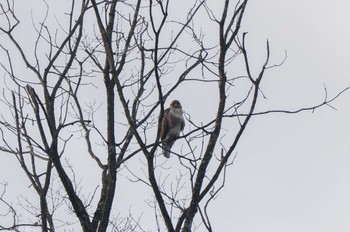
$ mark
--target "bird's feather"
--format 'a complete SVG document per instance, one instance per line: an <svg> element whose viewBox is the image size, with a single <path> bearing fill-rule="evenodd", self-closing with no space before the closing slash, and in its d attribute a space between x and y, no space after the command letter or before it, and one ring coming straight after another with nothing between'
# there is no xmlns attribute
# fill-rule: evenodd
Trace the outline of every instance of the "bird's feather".
<svg viewBox="0 0 350 232"><path fill-rule="evenodd" d="M170 152L171 148L176 140L179 136L181 131L184 129L185 124L184 119L182 115L182 111L181 104L177 101L175 105L171 104L170 108L168 108L164 111L163 115L161 128L160 135L162 141L163 151L164 156L168 158L170 157Z"/></svg>

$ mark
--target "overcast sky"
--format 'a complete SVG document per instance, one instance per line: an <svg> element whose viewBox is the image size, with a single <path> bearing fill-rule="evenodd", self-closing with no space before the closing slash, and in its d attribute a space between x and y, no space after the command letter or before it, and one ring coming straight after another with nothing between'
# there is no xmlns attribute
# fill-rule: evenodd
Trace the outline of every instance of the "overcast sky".
<svg viewBox="0 0 350 232"><path fill-rule="evenodd" d="M239 146L236 162L229 170L226 186L212 205L214 231L260 232L345 232L350 231L350 120L350 91L331 104L336 110L326 106L313 112L304 112L292 115L276 114L255 117L249 125ZM263 63L266 40L270 41L271 57L272 63L281 63L287 51L287 59L283 65L268 72L262 87L267 99L258 105L258 110L271 109L288 109L293 110L314 105L322 102L325 96L325 87L330 98L350 85L349 69L350 65L350 16L349 12L350 4L349 0L251 0L248 4L242 30L248 32L249 51L257 55L251 58L253 62ZM17 165L13 159L1 154L0 159L0 181L14 181L13 172L8 169ZM18 174L16 183L28 185L28 181L22 178L22 174Z"/></svg>
<svg viewBox="0 0 350 232"><path fill-rule="evenodd" d="M247 133L241 142L237 160L233 168L229 172L230 180L218 200L225 207L226 213L217 218L219 226L217 231L266 232L280 231L289 232L308 232L312 231L325 232L343 232L350 231L350 145L349 141L350 137L350 93L345 93L333 105L337 110L326 107L315 111L293 115L278 114L256 118L249 126ZM288 57L284 65L268 73L265 82L268 105L277 107L288 106L292 109L322 101L325 95L324 84L330 96L350 85L350 77L348 69L350 65L350 16L348 12L350 2L345 0L277 0L250 1L244 23L244 30L248 31L250 41L254 41L256 51L263 48L265 40L269 39L273 56L276 62L287 52Z"/></svg>

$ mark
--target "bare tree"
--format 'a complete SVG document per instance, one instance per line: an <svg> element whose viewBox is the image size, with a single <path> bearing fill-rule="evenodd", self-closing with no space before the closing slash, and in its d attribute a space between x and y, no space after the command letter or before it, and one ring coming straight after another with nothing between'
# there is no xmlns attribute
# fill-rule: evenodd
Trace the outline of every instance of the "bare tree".
<svg viewBox="0 0 350 232"><path fill-rule="evenodd" d="M78 220L83 231L145 231L140 219L130 214L124 218L114 213L113 202L126 201L115 196L117 190L125 187L117 182L118 174L126 175L128 180L138 186L151 190L152 197L146 199L153 210L158 231L194 231L200 223L208 231L214 231L209 214L209 205L224 186L226 179L226 169L233 163L238 144L251 118L258 115L278 112L295 113L328 105L341 94L325 99L318 105L299 109L295 111L275 110L257 112L255 108L262 95L261 84L268 69L278 66L270 63L270 49L268 40L265 47L266 58L256 75L253 70L246 41L247 33L241 31L241 26L248 1L222 1L221 12L215 12L205 0L193 0L185 11L177 12L173 10L177 2L168 0L102 1L90 0L70 1L69 12L61 12L63 21L57 19L55 27L52 22L51 6L45 2L46 14L38 24L33 20L34 38L31 49L24 46L18 36L22 23L16 13L15 1L7 0L1 2L1 38L7 43L1 43L2 54L7 59L0 62L6 74L2 103L8 110L2 110L1 127L1 151L11 154L16 158L38 197L38 207L33 209L39 217L38 221L32 220L30 224L19 222L17 211L5 198L3 193L0 200L8 209L7 215L14 215L11 226L0 225L0 229L15 230L27 226L40 227L42 231L53 231L61 227L69 228L71 224L55 215L60 210L72 212L74 220ZM185 86L194 86L199 83L217 94L216 112L207 119L193 120L190 114L186 114L187 128L179 140L182 145L180 152L173 151L171 156L177 158L177 166L166 169L166 160L161 156L160 125L166 102ZM93 162L94 172L102 177L90 193L83 192L91 187L82 186L76 175L77 170L70 164L73 154L78 152L85 162ZM216 39L207 39L202 29L206 27L201 20L217 29ZM21 64L14 60L17 54L20 58ZM59 191L61 185L65 191Z"/></svg>

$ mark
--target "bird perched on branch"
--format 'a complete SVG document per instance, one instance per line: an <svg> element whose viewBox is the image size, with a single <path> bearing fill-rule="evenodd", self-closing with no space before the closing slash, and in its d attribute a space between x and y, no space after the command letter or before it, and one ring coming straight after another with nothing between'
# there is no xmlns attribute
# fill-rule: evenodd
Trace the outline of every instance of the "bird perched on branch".
<svg viewBox="0 0 350 232"><path fill-rule="evenodd" d="M163 115L161 128L161 132L160 136L163 143L163 155L167 158L171 157L170 156L170 151L172 146L179 136L181 131L184 129L185 123L183 116L183 113L181 103L177 100L173 100L170 104L170 108L165 109Z"/></svg>

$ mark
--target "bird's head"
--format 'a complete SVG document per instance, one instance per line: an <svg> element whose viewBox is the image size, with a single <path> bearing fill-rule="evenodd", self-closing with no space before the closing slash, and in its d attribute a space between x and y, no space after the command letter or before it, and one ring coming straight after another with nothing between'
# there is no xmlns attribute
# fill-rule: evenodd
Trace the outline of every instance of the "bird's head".
<svg viewBox="0 0 350 232"><path fill-rule="evenodd" d="M170 104L170 108L181 109L182 109L182 107L181 103L177 100L173 100Z"/></svg>

